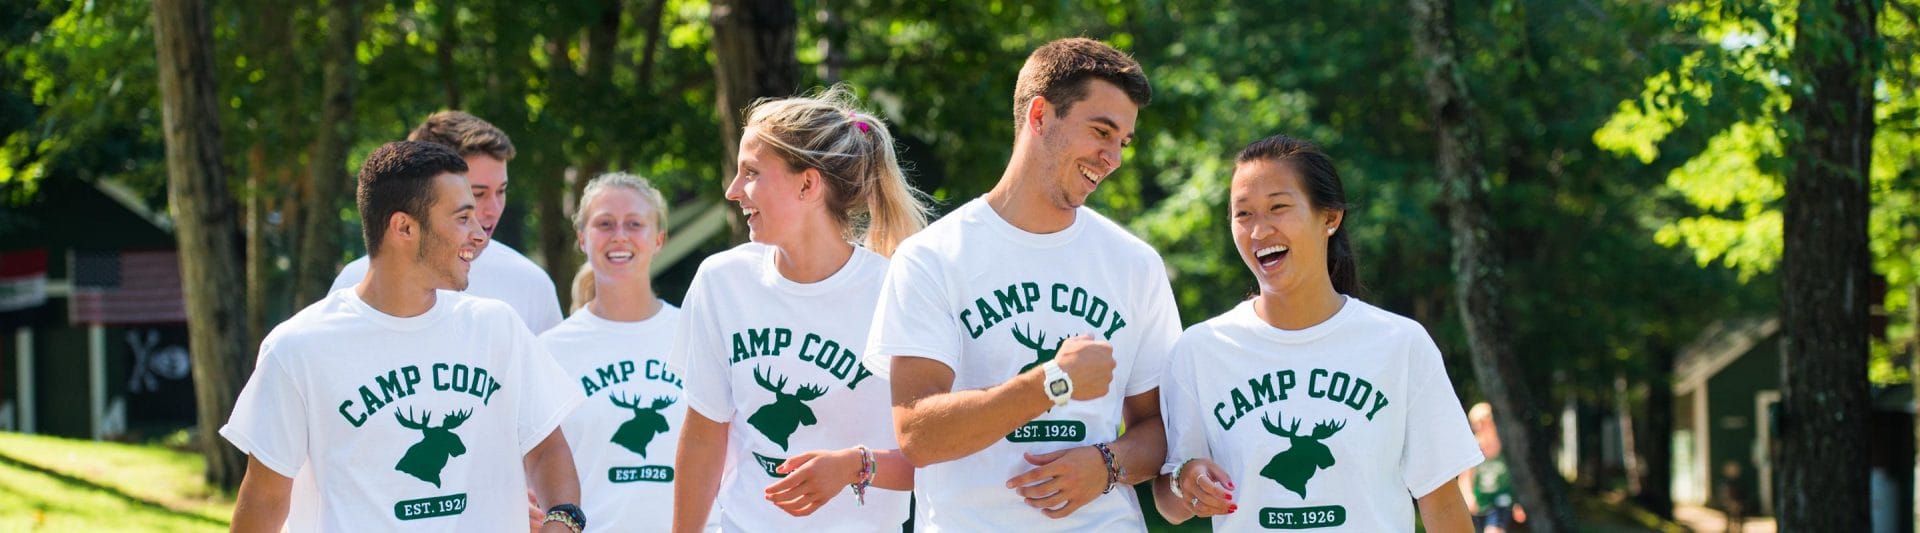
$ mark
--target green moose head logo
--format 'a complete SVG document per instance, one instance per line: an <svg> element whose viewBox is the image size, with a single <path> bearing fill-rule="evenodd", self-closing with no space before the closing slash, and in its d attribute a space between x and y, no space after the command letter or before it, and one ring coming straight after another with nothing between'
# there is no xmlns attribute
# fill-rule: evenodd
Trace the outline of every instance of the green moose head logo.
<svg viewBox="0 0 1920 533"><path fill-rule="evenodd" d="M762 387L776 395L775 401L760 408L748 418L748 422L785 451L788 447L788 439L799 426L816 424L817 420L811 408L804 403L818 398L826 392L824 388L813 385L802 385L792 394L784 393L787 377L780 377L772 383L757 365L754 372L755 381Z"/></svg>
<svg viewBox="0 0 1920 533"><path fill-rule="evenodd" d="M1288 438L1291 444L1288 449L1275 455L1259 473L1302 497L1306 498L1306 483L1320 470L1336 464L1330 449L1322 441L1344 428L1344 422L1335 424L1325 421L1317 423L1309 436L1298 435L1300 421L1296 420L1285 430L1263 414L1262 421L1267 431L1275 435ZM1285 414L1280 414L1283 421Z"/></svg>
<svg viewBox="0 0 1920 533"><path fill-rule="evenodd" d="M1036 351L1036 360L1022 367L1018 372L1022 374L1049 361L1053 360L1066 338L1062 337L1055 342L1052 348L1046 348L1047 335L1042 331L1034 335L1030 335L1018 328L1009 330L1020 344Z"/></svg>
<svg viewBox="0 0 1920 533"><path fill-rule="evenodd" d="M471 409L446 415L439 426L429 425L433 413L425 411L418 421L411 420L412 412L409 407L405 416L396 410L395 417L403 427L424 432L422 440L410 447L396 465L395 469L431 483L437 487L441 485L440 474L450 458L462 455L467 451L459 436L451 432L471 416Z"/></svg>
<svg viewBox="0 0 1920 533"><path fill-rule="evenodd" d="M655 398L650 406L642 407L638 398L628 399L620 395L614 395L609 398L615 406L630 409L633 413L633 418L621 424L612 437L611 441L645 458L647 446L656 435L667 432L669 428L668 420L658 411L676 402L674 398L664 396Z"/></svg>

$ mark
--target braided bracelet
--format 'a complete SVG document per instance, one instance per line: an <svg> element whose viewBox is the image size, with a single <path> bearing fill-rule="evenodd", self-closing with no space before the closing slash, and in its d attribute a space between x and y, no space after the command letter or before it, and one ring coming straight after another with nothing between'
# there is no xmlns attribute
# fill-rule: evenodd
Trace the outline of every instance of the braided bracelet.
<svg viewBox="0 0 1920 533"><path fill-rule="evenodd" d="M1092 445L1102 456L1107 472L1107 485L1102 494L1110 493L1120 482L1123 472L1116 463L1113 453L1105 443L1097 443Z"/></svg>
<svg viewBox="0 0 1920 533"><path fill-rule="evenodd" d="M871 486L872 482L877 475L877 464L871 451L863 445L856 446L861 455L861 468L859 472L857 481L850 485L855 495L857 504L864 506L864 491Z"/></svg>

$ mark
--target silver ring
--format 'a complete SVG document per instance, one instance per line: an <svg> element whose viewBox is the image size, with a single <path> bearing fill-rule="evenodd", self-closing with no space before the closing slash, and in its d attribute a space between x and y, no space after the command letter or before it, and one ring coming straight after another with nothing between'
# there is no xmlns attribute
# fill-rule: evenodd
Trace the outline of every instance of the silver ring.
<svg viewBox="0 0 1920 533"><path fill-rule="evenodd" d="M1196 496L1189 500L1190 507L1197 507L1201 499Z"/></svg>

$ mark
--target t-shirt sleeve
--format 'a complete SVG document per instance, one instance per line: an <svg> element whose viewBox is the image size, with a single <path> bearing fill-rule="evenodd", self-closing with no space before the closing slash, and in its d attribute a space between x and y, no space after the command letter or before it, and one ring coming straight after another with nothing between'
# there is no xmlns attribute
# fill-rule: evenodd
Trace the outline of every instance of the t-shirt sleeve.
<svg viewBox="0 0 1920 533"><path fill-rule="evenodd" d="M710 420L726 422L732 419L735 411L727 360L731 355L726 346L726 341L716 327L715 313L719 311L713 308L707 271L703 270L697 273L690 287L682 311L679 332L669 356L668 364L670 371L680 374L685 385L681 396L687 401L687 406Z"/></svg>
<svg viewBox="0 0 1920 533"><path fill-rule="evenodd" d="M1160 397L1167 442L1167 454L1161 473L1170 473L1186 460L1211 456L1206 439L1205 416L1194 385L1191 358L1195 356L1188 347L1188 343L1182 342L1174 347L1168 357L1169 361L1160 390Z"/></svg>
<svg viewBox="0 0 1920 533"><path fill-rule="evenodd" d="M527 284L528 296L526 326L536 335L543 333L560 323L564 318L553 281L540 272L537 282L531 281Z"/></svg>
<svg viewBox="0 0 1920 533"><path fill-rule="evenodd" d="M1142 329L1132 369L1124 392L1128 396L1140 394L1160 386L1162 374L1167 367L1168 354L1181 334L1178 312L1164 266L1156 261L1150 271L1149 278L1143 281L1141 287L1151 287L1143 297L1141 323Z"/></svg>
<svg viewBox="0 0 1920 533"><path fill-rule="evenodd" d="M1411 496L1418 498L1455 479L1462 472L1482 462L1484 458L1475 440L1446 371L1440 352L1429 336L1422 332L1413 344L1409 367L1410 382L1406 421L1406 442L1400 459L1403 481Z"/></svg>
<svg viewBox="0 0 1920 533"><path fill-rule="evenodd" d="M353 286L363 279L367 271L368 259L364 256L350 262L343 267L336 277L328 291L330 293Z"/></svg>
<svg viewBox="0 0 1920 533"><path fill-rule="evenodd" d="M308 409L302 388L283 365L285 356L277 353L273 342L262 345L262 356L237 399L227 423L219 430L219 434L241 451L277 473L290 478L295 476L308 457Z"/></svg>
<svg viewBox="0 0 1920 533"><path fill-rule="evenodd" d="M519 449L522 455L526 454L552 433L585 398L581 389L569 379L567 374L545 347L525 326L516 315L510 313L513 323L510 332L516 360L520 367L520 379L526 384L518 395L519 411Z"/></svg>
<svg viewBox="0 0 1920 533"><path fill-rule="evenodd" d="M962 328L948 301L947 282L934 264L936 260L927 249L910 247L896 254L890 262L879 296L864 360L868 369L883 379L890 379L891 362L894 356L918 356L938 361L952 368L957 367L962 345L958 333Z"/></svg>

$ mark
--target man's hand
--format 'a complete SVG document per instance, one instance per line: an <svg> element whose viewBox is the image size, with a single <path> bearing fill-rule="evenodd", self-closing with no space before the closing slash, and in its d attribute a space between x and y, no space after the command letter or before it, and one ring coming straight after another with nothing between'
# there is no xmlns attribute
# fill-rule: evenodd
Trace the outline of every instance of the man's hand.
<svg viewBox="0 0 1920 533"><path fill-rule="evenodd" d="M858 480L861 467L861 453L856 449L808 451L785 461L775 470L788 475L765 488L766 497L785 512L798 517L810 515L838 495L845 488Z"/></svg>
<svg viewBox="0 0 1920 533"><path fill-rule="evenodd" d="M1058 349L1055 361L1069 376L1073 384L1072 399L1081 401L1097 399L1107 394L1116 364L1112 354L1112 346L1108 342L1096 340L1088 335L1078 335L1065 340Z"/></svg>
<svg viewBox="0 0 1920 533"><path fill-rule="evenodd" d="M1048 517L1057 519L1068 516L1101 495L1107 486L1107 469L1102 454L1090 445L1041 454L1026 453L1025 458L1035 468L1008 480L1006 486L1023 496L1027 504L1038 509ZM1076 381L1076 394L1079 389Z"/></svg>

